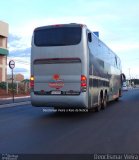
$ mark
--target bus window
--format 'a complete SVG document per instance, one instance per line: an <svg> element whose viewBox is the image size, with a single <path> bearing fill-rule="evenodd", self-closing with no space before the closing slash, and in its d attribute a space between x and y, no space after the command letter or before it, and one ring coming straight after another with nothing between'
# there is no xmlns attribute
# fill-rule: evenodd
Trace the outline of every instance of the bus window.
<svg viewBox="0 0 139 160"><path fill-rule="evenodd" d="M92 37L91 33L88 33L88 41L91 42L92 42Z"/></svg>
<svg viewBox="0 0 139 160"><path fill-rule="evenodd" d="M62 46L71 45L75 45L79 43L80 43L81 39L81 27L56 27L58 28L53 27L51 28L38 29L34 31L34 42L36 46Z"/></svg>

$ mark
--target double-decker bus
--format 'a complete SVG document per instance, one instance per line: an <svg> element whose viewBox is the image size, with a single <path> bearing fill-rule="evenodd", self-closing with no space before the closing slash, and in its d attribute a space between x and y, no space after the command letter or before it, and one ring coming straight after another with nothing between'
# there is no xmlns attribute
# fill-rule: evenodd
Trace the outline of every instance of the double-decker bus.
<svg viewBox="0 0 139 160"><path fill-rule="evenodd" d="M121 66L121 62L118 56L106 45L102 42L96 34L88 29L86 25L80 24L72 24L66 24L52 25L39 27L34 30L32 38L31 57L31 76L30 80L31 94L31 101L32 105L40 107L45 106L45 107L64 108L83 108L91 110L94 109L98 111L102 108L104 109L106 106L108 101L118 100L121 95L122 82L121 73L122 75Z"/></svg>

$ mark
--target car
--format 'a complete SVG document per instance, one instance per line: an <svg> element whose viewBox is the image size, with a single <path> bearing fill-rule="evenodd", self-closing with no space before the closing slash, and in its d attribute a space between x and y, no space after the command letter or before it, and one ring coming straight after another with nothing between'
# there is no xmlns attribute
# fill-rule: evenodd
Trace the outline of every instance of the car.
<svg viewBox="0 0 139 160"><path fill-rule="evenodd" d="M124 91L128 91L128 88L126 84L123 84L122 89Z"/></svg>

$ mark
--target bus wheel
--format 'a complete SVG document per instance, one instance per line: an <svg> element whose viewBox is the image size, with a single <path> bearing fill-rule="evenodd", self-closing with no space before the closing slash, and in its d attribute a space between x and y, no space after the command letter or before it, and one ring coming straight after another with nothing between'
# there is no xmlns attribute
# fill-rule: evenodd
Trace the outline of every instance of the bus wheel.
<svg viewBox="0 0 139 160"><path fill-rule="evenodd" d="M90 108L89 107L88 112L92 112L90 113L94 112L94 108Z"/></svg>
<svg viewBox="0 0 139 160"><path fill-rule="evenodd" d="M105 109L107 107L107 103L108 99L106 92L105 95L103 99L102 108L103 109Z"/></svg>
<svg viewBox="0 0 139 160"><path fill-rule="evenodd" d="M115 101L119 101L119 97L115 99Z"/></svg>
<svg viewBox="0 0 139 160"><path fill-rule="evenodd" d="M100 95L99 102L99 103L95 109L96 112L99 112L100 111L102 107L103 101L102 97Z"/></svg>
<svg viewBox="0 0 139 160"><path fill-rule="evenodd" d="M121 91L119 90L118 96L115 100L115 101L119 101L119 98L121 94Z"/></svg>

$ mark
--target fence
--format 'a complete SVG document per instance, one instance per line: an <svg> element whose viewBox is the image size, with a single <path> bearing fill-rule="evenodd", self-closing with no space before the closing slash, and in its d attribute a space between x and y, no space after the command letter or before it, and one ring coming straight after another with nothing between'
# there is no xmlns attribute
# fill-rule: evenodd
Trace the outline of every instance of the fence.
<svg viewBox="0 0 139 160"><path fill-rule="evenodd" d="M30 93L30 91L29 82L14 82L13 85L13 90L12 87L12 83L10 82L1 82L0 85L0 97L7 97L12 95L12 90L14 91L14 95L16 96L20 96L29 95Z"/></svg>

